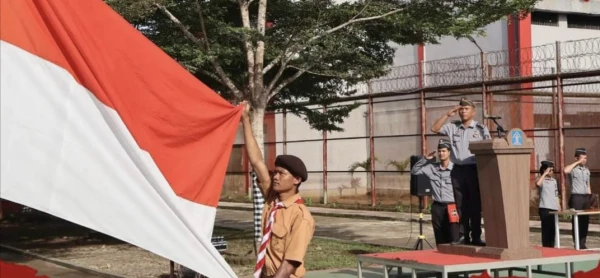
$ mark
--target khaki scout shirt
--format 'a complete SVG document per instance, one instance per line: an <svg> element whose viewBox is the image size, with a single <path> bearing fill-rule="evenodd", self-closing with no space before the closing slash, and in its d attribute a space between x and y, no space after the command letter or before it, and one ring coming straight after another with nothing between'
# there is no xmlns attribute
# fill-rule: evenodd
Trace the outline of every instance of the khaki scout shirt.
<svg viewBox="0 0 600 278"><path fill-rule="evenodd" d="M314 219L306 206L302 204L296 204L295 201L301 196L298 193L283 202L285 207L276 210L275 221L272 226L272 236L266 250L265 263L263 270L262 275L267 276L274 276L284 260L296 261L301 264L290 277L292 278L303 277L306 272L304 265L304 258L309 244L312 238L315 227ZM263 231L269 217L268 214L276 203L272 199L265 204L262 214L261 232Z"/></svg>

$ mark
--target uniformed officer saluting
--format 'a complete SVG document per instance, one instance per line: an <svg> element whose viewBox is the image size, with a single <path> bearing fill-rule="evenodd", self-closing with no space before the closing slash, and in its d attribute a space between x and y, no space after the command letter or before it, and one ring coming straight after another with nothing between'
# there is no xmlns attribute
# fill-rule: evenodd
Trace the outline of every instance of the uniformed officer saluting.
<svg viewBox="0 0 600 278"><path fill-rule="evenodd" d="M272 180L252 131L249 116L249 105L245 102L246 106L242 115L245 142L249 160L258 177L260 188L265 198L265 205L263 210L261 228L263 236L255 270L254 277L259 278L275 277L280 278L290 278L303 277L306 272L304 265L304 258L315 229L314 220L298 193L298 188L302 182L307 181L307 171L303 162L297 157L290 155L279 155L275 161L275 169Z"/></svg>
<svg viewBox="0 0 600 278"><path fill-rule="evenodd" d="M485 246L485 242L481 238L481 201L477 169L475 157L469 150L469 142L484 140L491 138L489 131L486 127L473 119L476 111L474 103L466 98L462 98L458 106L455 107L436 121L431 129L432 132L447 135L452 145L451 160L454 164L453 168L451 172L455 200L460 212L460 231L461 235L460 239L452 244L471 244L479 246ZM444 124L447 119L454 116L457 111L461 120Z"/></svg>
<svg viewBox="0 0 600 278"><path fill-rule="evenodd" d="M438 143L438 157L441 163L433 163L435 151L420 159L412 168L411 174L416 175L426 175L430 180L433 191L432 195L434 201L431 208L432 222L436 245L450 243L459 240L459 230L458 215L455 204L451 175L453 164L450 160L451 144L449 140L443 139Z"/></svg>
<svg viewBox="0 0 600 278"><path fill-rule="evenodd" d="M569 207L578 210L582 210L590 208L591 204L590 193L591 195L590 178L590 172L587 166L587 154L585 148L577 148L575 151L575 162L569 165L564 168L564 173L568 175L568 179L571 185L571 194L569 202ZM587 249L586 242L589 224L589 216L583 215L578 217L579 227L579 245L580 249ZM575 242L574 225L574 219L572 219L572 233L573 239Z"/></svg>
<svg viewBox="0 0 600 278"><path fill-rule="evenodd" d="M536 185L539 190L539 214L541 222L542 232L542 246L553 248L555 244L555 216L549 213L551 212L560 210L560 207L558 197L558 183L553 177L554 162L549 161L542 161L541 166L539 170L540 176L536 182Z"/></svg>

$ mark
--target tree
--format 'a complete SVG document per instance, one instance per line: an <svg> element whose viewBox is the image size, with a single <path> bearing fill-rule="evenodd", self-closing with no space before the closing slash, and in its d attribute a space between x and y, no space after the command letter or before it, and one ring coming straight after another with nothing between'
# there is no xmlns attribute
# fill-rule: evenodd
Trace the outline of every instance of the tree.
<svg viewBox="0 0 600 278"><path fill-rule="evenodd" d="M263 117L266 109L286 107L289 112L304 118L316 130L341 131L339 125L358 104L329 107L325 110L312 110L296 104L299 100L329 106L341 97L355 94L354 85L386 74L395 52L389 41L401 44L437 43L438 38L448 35L458 37L482 32L481 28L510 14L526 14L538 0L506 0L484 1L458 0L449 1L431 0L359 0L353 1L332 0L104 0L139 30L206 84L233 103L248 99L254 109L251 116L253 130L261 147L263 142Z"/></svg>

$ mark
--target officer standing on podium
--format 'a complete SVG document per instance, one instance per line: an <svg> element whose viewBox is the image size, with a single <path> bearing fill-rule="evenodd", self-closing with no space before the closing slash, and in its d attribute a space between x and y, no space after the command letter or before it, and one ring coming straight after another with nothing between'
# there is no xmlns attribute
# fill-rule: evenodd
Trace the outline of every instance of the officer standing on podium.
<svg viewBox="0 0 600 278"><path fill-rule="evenodd" d="M478 246L485 246L485 242L481 238L482 231L481 226L481 201L477 168L475 156L470 152L469 147L470 142L492 139L488 128L473 119L476 111L474 103L466 98L462 98L458 105L438 119L431 128L431 132L442 134L447 136L452 145L451 160L454 164L451 174L456 204L460 213L460 239L451 244L470 244ZM460 120L446 123L447 119L454 116L458 112Z"/></svg>

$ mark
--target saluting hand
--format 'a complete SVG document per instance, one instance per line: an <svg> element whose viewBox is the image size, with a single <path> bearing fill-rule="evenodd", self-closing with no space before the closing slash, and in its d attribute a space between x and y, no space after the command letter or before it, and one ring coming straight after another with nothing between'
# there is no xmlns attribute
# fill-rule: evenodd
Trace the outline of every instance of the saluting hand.
<svg viewBox="0 0 600 278"><path fill-rule="evenodd" d="M551 168L547 168L544 172L544 176L546 176L552 171L554 170Z"/></svg>
<svg viewBox="0 0 600 278"><path fill-rule="evenodd" d="M460 107L458 104L457 106L456 106L450 110L447 114L448 117L453 117L456 113Z"/></svg>
<svg viewBox="0 0 600 278"><path fill-rule="evenodd" d="M578 161L579 164L584 164L587 160L588 159L584 157L580 157Z"/></svg>
<svg viewBox="0 0 600 278"><path fill-rule="evenodd" d="M433 159L436 152L437 151L434 151L430 153L425 156L426 159L429 160Z"/></svg>

